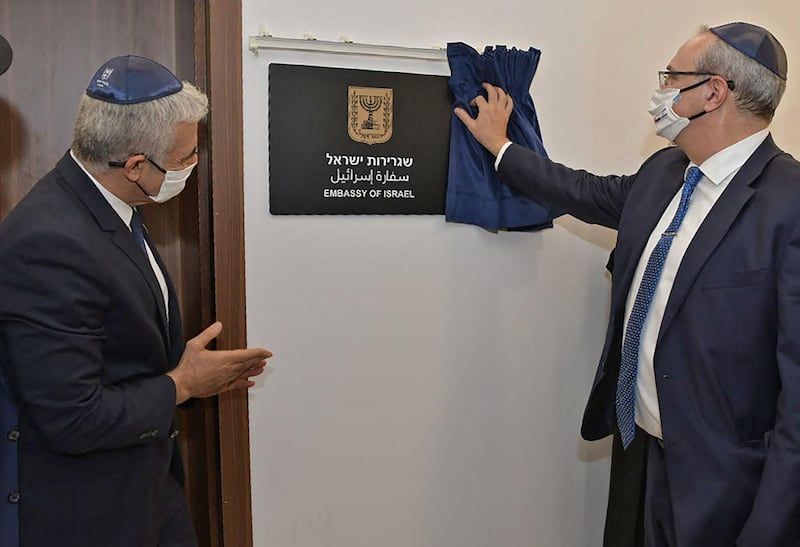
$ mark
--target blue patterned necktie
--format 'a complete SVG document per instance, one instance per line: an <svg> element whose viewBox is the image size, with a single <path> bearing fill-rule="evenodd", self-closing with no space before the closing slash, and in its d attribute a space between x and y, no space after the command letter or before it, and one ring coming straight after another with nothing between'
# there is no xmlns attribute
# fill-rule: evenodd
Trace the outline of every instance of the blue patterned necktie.
<svg viewBox="0 0 800 547"><path fill-rule="evenodd" d="M142 217L138 210L134 208L132 217L130 223L131 232L139 245L147 257L147 250L144 235L144 225Z"/></svg>
<svg viewBox="0 0 800 547"><path fill-rule="evenodd" d="M655 246L647 262L640 285L635 298L624 336L621 362L616 395L616 411L618 427L621 435L623 447L627 448L635 437L635 416L636 380L638 365L641 333L669 250L687 211L691 195L703 175L699 168L693 166L688 170L677 210L671 222Z"/></svg>

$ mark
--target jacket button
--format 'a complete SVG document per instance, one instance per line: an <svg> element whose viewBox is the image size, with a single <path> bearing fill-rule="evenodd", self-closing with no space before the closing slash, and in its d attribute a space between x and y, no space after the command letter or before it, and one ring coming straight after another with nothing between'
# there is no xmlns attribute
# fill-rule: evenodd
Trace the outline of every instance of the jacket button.
<svg viewBox="0 0 800 547"><path fill-rule="evenodd" d="M172 431L169 436L170 439L173 440L178 437L178 436L180 432L177 428L176 430Z"/></svg>
<svg viewBox="0 0 800 547"><path fill-rule="evenodd" d="M17 429L13 429L8 432L7 436L8 440L12 441L16 441L20 438L20 433Z"/></svg>
<svg viewBox="0 0 800 547"><path fill-rule="evenodd" d="M8 501L13 504L14 504L18 503L20 499L20 495L19 492L13 491L8 495Z"/></svg>
<svg viewBox="0 0 800 547"><path fill-rule="evenodd" d="M158 430L156 429L154 430L144 432L139 435L139 439L143 440L146 439L154 437L158 434Z"/></svg>

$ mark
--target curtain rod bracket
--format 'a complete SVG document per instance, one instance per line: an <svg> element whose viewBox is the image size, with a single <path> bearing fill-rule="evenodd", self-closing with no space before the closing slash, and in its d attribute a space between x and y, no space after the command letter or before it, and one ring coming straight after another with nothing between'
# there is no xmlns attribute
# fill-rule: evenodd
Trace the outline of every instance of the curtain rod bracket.
<svg viewBox="0 0 800 547"><path fill-rule="evenodd" d="M447 61L446 49L442 47L423 48L356 43L346 36L342 36L338 42L332 41L318 40L311 34L304 34L304 38L300 39L274 37L264 31L260 35L249 35L249 49L256 57L261 49L305 51L357 55L365 55L438 61Z"/></svg>

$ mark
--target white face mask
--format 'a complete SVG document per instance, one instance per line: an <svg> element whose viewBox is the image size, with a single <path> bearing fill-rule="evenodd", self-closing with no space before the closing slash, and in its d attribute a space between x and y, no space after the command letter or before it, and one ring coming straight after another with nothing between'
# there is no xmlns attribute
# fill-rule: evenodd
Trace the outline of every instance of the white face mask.
<svg viewBox="0 0 800 547"><path fill-rule="evenodd" d="M680 116L673 110L673 105L680 101L681 97L681 93L698 87L708 82L709 79L681 89L673 88L655 89L650 100L648 111L653 117L656 135L666 138L673 143L677 137L689 124L693 120L707 113L706 110L687 118Z"/></svg>
<svg viewBox="0 0 800 547"><path fill-rule="evenodd" d="M157 195L153 196L149 196L152 201L156 203L163 203L171 199L181 193L185 186L186 180L188 179L197 163L194 163L188 167L179 171L166 170L164 181Z"/></svg>
<svg viewBox="0 0 800 547"><path fill-rule="evenodd" d="M648 111L653 117L656 135L663 137L673 142L684 128L690 124L689 118L678 116L673 109L673 104L677 103L680 99L680 90L675 88L668 88L666 89L656 89L653 94L650 100Z"/></svg>

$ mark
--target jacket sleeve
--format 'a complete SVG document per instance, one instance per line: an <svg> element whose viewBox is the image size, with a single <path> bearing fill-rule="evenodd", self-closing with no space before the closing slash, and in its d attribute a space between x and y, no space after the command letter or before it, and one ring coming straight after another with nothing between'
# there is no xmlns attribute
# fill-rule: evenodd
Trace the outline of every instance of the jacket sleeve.
<svg viewBox="0 0 800 547"><path fill-rule="evenodd" d="M571 169L523 147L512 144L505 152L498 168L498 173L502 182L526 196L566 212L585 222L617 229L627 194L635 180L635 176L598 176L582 170Z"/></svg>
<svg viewBox="0 0 800 547"><path fill-rule="evenodd" d="M0 257L3 266L0 270L0 352L20 408L34 425L49 448L62 454L78 454L142 444L167 436L175 410L175 389L171 379L162 374L142 374L117 383L106 382L108 364L104 357L106 309L110 306L104 267L83 243L70 236L49 232L46 239L39 236L15 236L13 243L5 242Z"/></svg>

